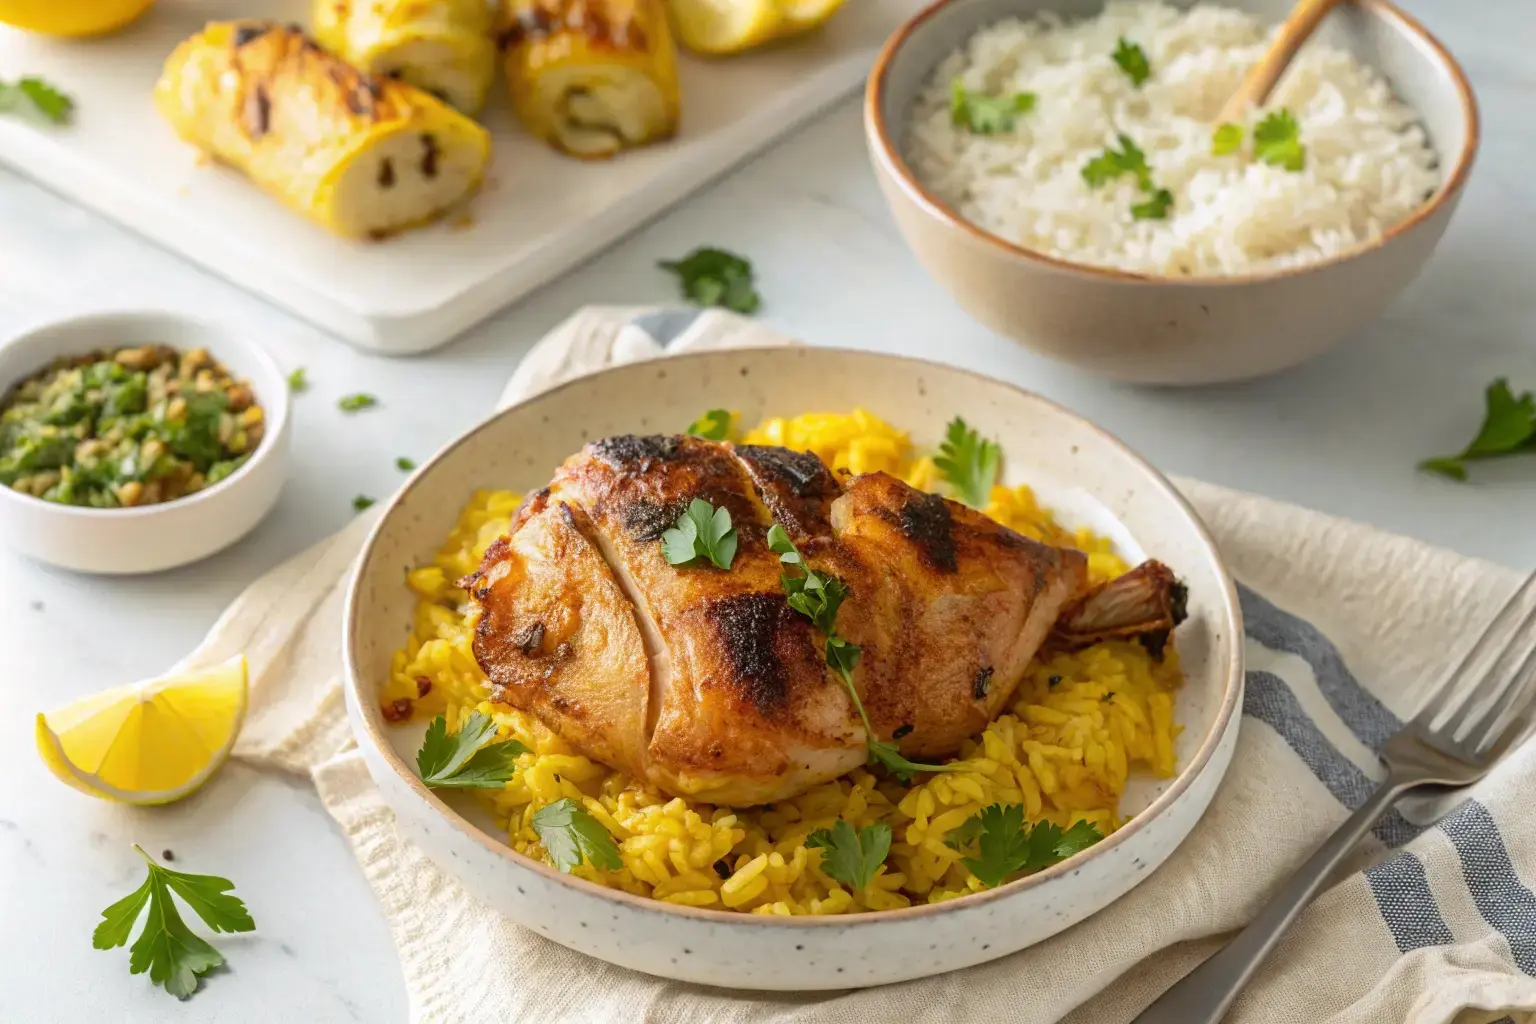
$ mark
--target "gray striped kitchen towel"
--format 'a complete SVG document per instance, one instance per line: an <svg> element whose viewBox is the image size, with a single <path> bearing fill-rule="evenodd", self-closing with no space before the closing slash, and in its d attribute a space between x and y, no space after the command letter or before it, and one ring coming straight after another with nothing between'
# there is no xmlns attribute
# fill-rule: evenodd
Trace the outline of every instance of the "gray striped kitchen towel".
<svg viewBox="0 0 1536 1024"><path fill-rule="evenodd" d="M969 970L874 990L796 995L732 992L660 980L588 959L511 923L483 906L400 837L348 734L338 688L342 581L370 523L367 517L254 584L227 612L189 664L246 651L252 660L253 707L236 754L249 761L309 774L349 840L386 913L400 952L412 1019L421 1021L848 1023L900 1018L906 1024L1124 1023L1253 914L1268 893L1366 796L1380 773L1375 752L1413 710L1451 651L1481 626L1516 580L1508 571L1303 509L1190 481L1177 481L1205 519L1241 585L1247 633L1247 687L1238 750L1214 803L1192 835L1157 873L1112 906L1050 941ZM1477 787L1442 801L1409 801L1385 818L1345 873L1308 910L1231 1015L1242 1024L1513 1024L1536 1018L1536 744L1526 743ZM611 363L706 347L791 343L767 327L720 311L597 309L582 310L533 348L509 384L504 403Z"/></svg>

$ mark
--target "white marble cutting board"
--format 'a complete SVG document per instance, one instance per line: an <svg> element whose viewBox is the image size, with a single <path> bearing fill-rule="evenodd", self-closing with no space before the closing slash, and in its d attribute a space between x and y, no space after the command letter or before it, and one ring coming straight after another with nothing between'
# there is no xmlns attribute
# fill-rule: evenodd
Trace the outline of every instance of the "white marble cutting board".
<svg viewBox="0 0 1536 1024"><path fill-rule="evenodd" d="M305 0L163 0L144 19L120 33L100 40L57 41L0 27L0 79L41 74L77 100L74 125L61 129L0 117L0 161L359 346L394 354L418 353L436 347L587 257L861 84L880 45L918 0L851 0L823 31L766 51L718 61L682 58L682 123L676 140L596 164L562 157L523 133L497 84L484 118L496 141L492 171L467 225L441 225L378 243L341 241L289 211L230 171L199 160L155 114L149 93L165 55L209 20L248 16L309 23Z"/></svg>

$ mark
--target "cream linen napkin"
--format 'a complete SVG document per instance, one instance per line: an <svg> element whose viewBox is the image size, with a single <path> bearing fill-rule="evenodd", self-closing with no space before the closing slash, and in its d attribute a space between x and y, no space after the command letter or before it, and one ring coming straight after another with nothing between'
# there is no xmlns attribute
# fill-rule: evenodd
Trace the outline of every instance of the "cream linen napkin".
<svg viewBox="0 0 1536 1024"><path fill-rule="evenodd" d="M1378 770L1374 752L1415 706L1416 695L1446 651L1479 626L1515 580L1511 573L1372 529L1252 496L1182 480L1242 584L1249 669L1242 730L1230 773L1203 822L1163 868L1122 900L1053 940L968 971L873 990L795 995L732 992L654 979L567 950L494 914L401 838L348 733L339 689L341 609L345 575L373 519L369 515L255 582L232 606L185 664L202 664L244 649L253 670L252 708L235 754L246 761L311 776L383 905L401 955L412 1020L567 1022L849 1022L888 1019L897 1005L903 1022L1125 1022L1254 912L1268 892L1366 795ZM1357 865L1310 908L1230 1018L1265 1024L1511 1022L1536 1011L1536 818L1528 810L1536 785L1536 744L1528 744L1456 804L1390 814ZM598 309L581 311L533 348L509 384L503 404L604 365L692 348L789 342L759 324L716 311Z"/></svg>

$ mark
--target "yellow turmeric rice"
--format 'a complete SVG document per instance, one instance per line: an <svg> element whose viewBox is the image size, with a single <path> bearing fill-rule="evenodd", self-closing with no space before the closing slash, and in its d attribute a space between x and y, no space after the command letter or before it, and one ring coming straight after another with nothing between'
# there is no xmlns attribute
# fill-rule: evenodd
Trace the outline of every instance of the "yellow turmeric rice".
<svg viewBox="0 0 1536 1024"><path fill-rule="evenodd" d="M520 498L507 491L475 493L435 560L409 573L408 584L420 597L407 643L394 656L384 702L407 701L418 718L446 714L450 732L474 709L493 716L502 739L515 738L529 748L503 791L480 791L517 852L548 861L531 824L537 809L566 797L579 802L612 832L623 863L613 872L582 863L572 872L597 883L676 904L764 914L830 914L891 909L962 896L985 887L959 862L963 854L945 844L947 833L991 803L1022 804L1030 821L1049 820L1065 828L1086 819L1107 835L1122 824L1118 805L1132 771L1167 779L1175 772L1173 700L1182 678L1173 649L1160 663L1136 643L1111 642L1032 663L1009 708L960 751L965 770L917 777L909 787L877 770L860 769L791 800L756 808L720 807L666 796L577 752L530 714L487 702L488 684L472 653L473 614L465 593L452 582L476 569L487 547L506 530ZM814 452L836 470L890 472L923 489L943 489L931 457L917 455L906 434L860 408L850 413L815 413L767 420L740 439ZM1117 576L1128 568L1105 539L1059 526L1028 488L995 486L985 512L1029 538L1086 551L1094 583ZM853 892L819 870L821 851L804 846L806 835L841 818L858 827L884 820L894 833L886 863L866 888Z"/></svg>

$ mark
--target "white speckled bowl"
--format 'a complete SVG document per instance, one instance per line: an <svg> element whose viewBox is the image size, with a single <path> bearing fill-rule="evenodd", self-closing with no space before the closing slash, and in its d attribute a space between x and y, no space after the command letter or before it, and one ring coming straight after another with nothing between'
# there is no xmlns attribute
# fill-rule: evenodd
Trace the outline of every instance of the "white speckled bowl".
<svg viewBox="0 0 1536 1024"><path fill-rule="evenodd" d="M957 369L880 354L799 347L696 353L614 368L565 384L496 414L447 446L414 476L386 511L367 542L348 597L345 632L348 714L369 768L406 835L478 896L514 920L573 949L650 974L721 986L774 990L836 989L890 983L975 965L1039 942L1096 912L1146 878L1183 840L1206 809L1230 761L1238 730L1242 675L1240 614L1233 584L1201 523L1164 478L1108 434L1042 397ZM729 407L753 423L762 416L862 406L910 431L919 445L935 445L956 412L1002 443L1008 483L1028 482L1069 522L1085 523L1114 536L1131 559L1152 555L1172 565L1189 584L1191 618L1176 635L1189 682L1177 701L1179 774L1172 780L1136 782L1123 805L1136 816L1105 841L1045 871L987 892L940 904L840 918L779 918L673 906L590 884L515 854L467 803L447 802L421 784L412 767L421 729L389 727L380 712L379 689L389 673L391 655L407 635L415 601L403 580L408 568L431 559L475 488L534 489L546 483L557 464L587 441L619 432L676 432L708 407Z"/></svg>

